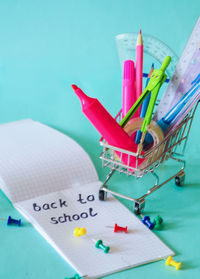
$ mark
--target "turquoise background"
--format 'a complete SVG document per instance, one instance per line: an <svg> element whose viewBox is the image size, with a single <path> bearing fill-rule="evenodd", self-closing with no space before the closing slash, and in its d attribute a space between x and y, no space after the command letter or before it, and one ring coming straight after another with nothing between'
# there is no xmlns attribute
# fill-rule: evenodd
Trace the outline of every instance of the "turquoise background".
<svg viewBox="0 0 200 279"><path fill-rule="evenodd" d="M107 171L101 168L101 163L98 157L101 150L98 143L100 136L82 114L80 104L71 88L71 84L75 83L85 90L90 96L97 97L114 116L121 106L121 73L114 39L115 35L125 32L138 32L141 27L144 33L151 34L166 43L180 56L199 15L200 5L199 0L138 1L118 0L113 1L81 0L34 1L24 0L0 0L0 122L4 123L26 118L32 118L62 131L80 143L89 154L96 167L101 181L105 179ZM199 198L200 194L199 155L200 150L199 141L199 108L198 110L191 131L185 155L186 161L186 182L185 187L181 188L176 187L173 180L154 194L147 201L145 213L153 217L159 214L165 219L163 230L155 233L178 254L175 259L183 262L183 268L179 271L167 266L161 261L121 272L105 277L110 279L121 278L183 278L199 278L200 272L200 226L199 217L200 207ZM73 276L75 272L36 231L33 227L22 218L25 224L22 228L12 227L7 227L3 221L0 224L0 278L14 279L62 279L67 276ZM116 175L111 182L112 188L136 197L143 193L154 182L149 176L137 181L133 178ZM3 194L0 194L0 217L5 219L9 215L20 219L20 214L16 211ZM170 161L158 169L162 179L166 178L173 174L178 165ZM123 202L131 209L133 205L129 202Z"/></svg>

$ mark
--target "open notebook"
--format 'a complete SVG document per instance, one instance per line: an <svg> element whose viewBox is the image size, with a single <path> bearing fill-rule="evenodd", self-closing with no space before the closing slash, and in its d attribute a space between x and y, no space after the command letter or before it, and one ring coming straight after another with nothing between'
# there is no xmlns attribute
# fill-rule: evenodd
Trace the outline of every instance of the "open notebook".
<svg viewBox="0 0 200 279"><path fill-rule="evenodd" d="M47 126L31 120L24 120L6 124L0 125L0 184L2 189L15 206L34 226L73 268L81 275L86 275L90 278L98 277L121 270L165 258L174 253L132 213L113 197L109 197L107 202L98 201L98 191L101 184L99 180L95 169L87 153L74 141L65 135ZM107 227L116 224L123 226L128 226L129 234L113 233L112 229ZM110 253L106 254L101 250L94 247L98 239L103 239L104 244L110 246ZM86 235L78 238L72 234L75 227L84 227L88 230Z"/></svg>

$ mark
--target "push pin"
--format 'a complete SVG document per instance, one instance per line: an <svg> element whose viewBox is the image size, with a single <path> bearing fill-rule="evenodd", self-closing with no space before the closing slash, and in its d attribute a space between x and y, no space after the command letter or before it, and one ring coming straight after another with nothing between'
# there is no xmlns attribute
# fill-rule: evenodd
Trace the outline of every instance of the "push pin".
<svg viewBox="0 0 200 279"><path fill-rule="evenodd" d="M78 274L76 274L72 277L67 277L64 279L80 279L86 277L87 277L87 275L81 276Z"/></svg>
<svg viewBox="0 0 200 279"><path fill-rule="evenodd" d="M148 216L143 216L141 213L140 216L141 214L143 224L145 224L150 230L154 230L153 229L155 225L155 224L150 221L150 217Z"/></svg>
<svg viewBox="0 0 200 279"><path fill-rule="evenodd" d="M86 234L87 232L88 231L84 228L81 228L77 227L73 230L75 231L73 232L76 237L79 237Z"/></svg>
<svg viewBox="0 0 200 279"><path fill-rule="evenodd" d="M119 225L115 224L114 229L114 232L119 232L119 231L127 233L128 231L128 227L127 226L125 227L117 226ZM113 227L109 226L106 227L110 228L114 228Z"/></svg>
<svg viewBox="0 0 200 279"><path fill-rule="evenodd" d="M177 262L172 259L172 256L169 256L166 261L166 263L165 261L166 265L170 265L176 267L176 270L180 269L181 263L182 262Z"/></svg>
<svg viewBox="0 0 200 279"><path fill-rule="evenodd" d="M105 252L103 253L108 253L110 249L110 248L111 247L107 246L104 245L102 240L98 240L95 245L96 248L101 249Z"/></svg>
<svg viewBox="0 0 200 279"><path fill-rule="evenodd" d="M159 216L157 216L155 217L153 222L155 226L153 227L157 230L159 230L161 227L162 222L163 224L163 219Z"/></svg>
<svg viewBox="0 0 200 279"><path fill-rule="evenodd" d="M7 221L7 225L10 225L15 224L19 226L21 226L21 219L17 220L18 219L14 219L10 216L9 215L8 219L0 218L0 220L5 221Z"/></svg>

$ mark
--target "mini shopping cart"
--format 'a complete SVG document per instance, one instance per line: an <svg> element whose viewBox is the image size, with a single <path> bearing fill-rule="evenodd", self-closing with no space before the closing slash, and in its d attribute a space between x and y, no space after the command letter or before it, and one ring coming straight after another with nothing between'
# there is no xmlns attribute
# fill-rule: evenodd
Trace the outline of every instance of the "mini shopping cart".
<svg viewBox="0 0 200 279"><path fill-rule="evenodd" d="M172 128L167 134L162 141L152 147L141 155L119 148L110 145L101 137L100 144L103 149L99 157L102 161L102 167L106 167L110 169L105 181L99 191L99 199L105 201L107 197L107 193L111 193L112 195L132 201L134 205L134 212L138 215L140 214L145 205L146 198L151 194L166 184L173 179L175 179L175 183L178 187L184 184L185 176L185 162L183 158L185 149L193 120L199 101L199 99L197 99L190 108L179 123ZM138 198L129 197L109 189L108 182L115 172L126 174L128 176L135 176L136 178L140 178L149 173L155 178L155 184L145 194ZM166 54L169 53L174 59L174 65L172 62L169 75L171 76L177 61L178 60L174 53L159 41L152 37L146 36L147 47L146 52L161 62ZM133 34L123 34L117 36L119 54L122 54L121 61L132 58L133 46L136 41L136 34L132 33ZM180 170L162 183L159 182L159 177L155 170L167 160L174 160L181 165ZM124 164L122 160L123 155L128 156L127 162L130 162L130 158L131 156L135 158L135 168L128 163ZM121 113L119 112L115 119L119 122L121 121ZM158 56L155 56L155 51L150 49L153 45L156 47ZM163 48L160 57L157 50ZM121 156L116 156L116 153L121 154ZM142 165L140 164L141 160L143 161ZM125 48L122 44L126 44ZM157 105L160 104L158 100ZM127 55L128 51L130 55Z"/></svg>
<svg viewBox="0 0 200 279"><path fill-rule="evenodd" d="M141 155L122 149L112 146L106 143L104 139L100 139L100 145L102 146L103 150L99 156L102 161L102 167L108 167L110 171L105 181L101 187L99 191L99 200L106 200L107 193L132 201L134 204L134 211L137 215L140 214L145 205L145 199L152 193L160 188L173 179L175 179L175 183L178 187L184 184L185 174L185 162L182 158L184 154L185 149L192 123L199 101L197 101L194 105L188 112L183 119L177 126L176 128L172 129L166 137L158 144L154 146L149 150L145 152ZM134 176L140 178L149 173L154 177L155 181L154 186L149 189L146 194L138 198L129 197L113 191L109 189L107 184L109 180L115 172L123 173L129 176ZM161 183L159 181L159 176L155 173L155 169L159 167L160 164L169 159L174 160L181 165L181 169L168 179ZM128 164L125 165L122 161L122 156L116 158L115 151L121 152L121 155L125 154L130 157L130 156L134 156L136 161L136 167L133 167ZM141 158L145 162L140 168L139 161ZM177 148L179 150L177 153Z"/></svg>

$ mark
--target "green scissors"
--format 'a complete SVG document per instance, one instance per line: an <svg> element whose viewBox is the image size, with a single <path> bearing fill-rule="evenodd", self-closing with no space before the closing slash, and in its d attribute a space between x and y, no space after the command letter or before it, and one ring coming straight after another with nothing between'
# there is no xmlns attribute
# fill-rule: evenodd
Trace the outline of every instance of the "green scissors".
<svg viewBox="0 0 200 279"><path fill-rule="evenodd" d="M125 116L120 123L121 128L122 127L126 127L125 126L132 117L144 100L151 91L151 96L149 104L146 113L141 129L142 135L139 146L137 151L140 155L143 148L143 144L146 134L148 131L148 125L150 124L154 107L157 97L160 88L164 82L166 80L167 76L165 73L165 71L169 64L171 60L171 56L167 56L163 62L160 69L157 69L153 71L151 77L147 86L143 92Z"/></svg>

